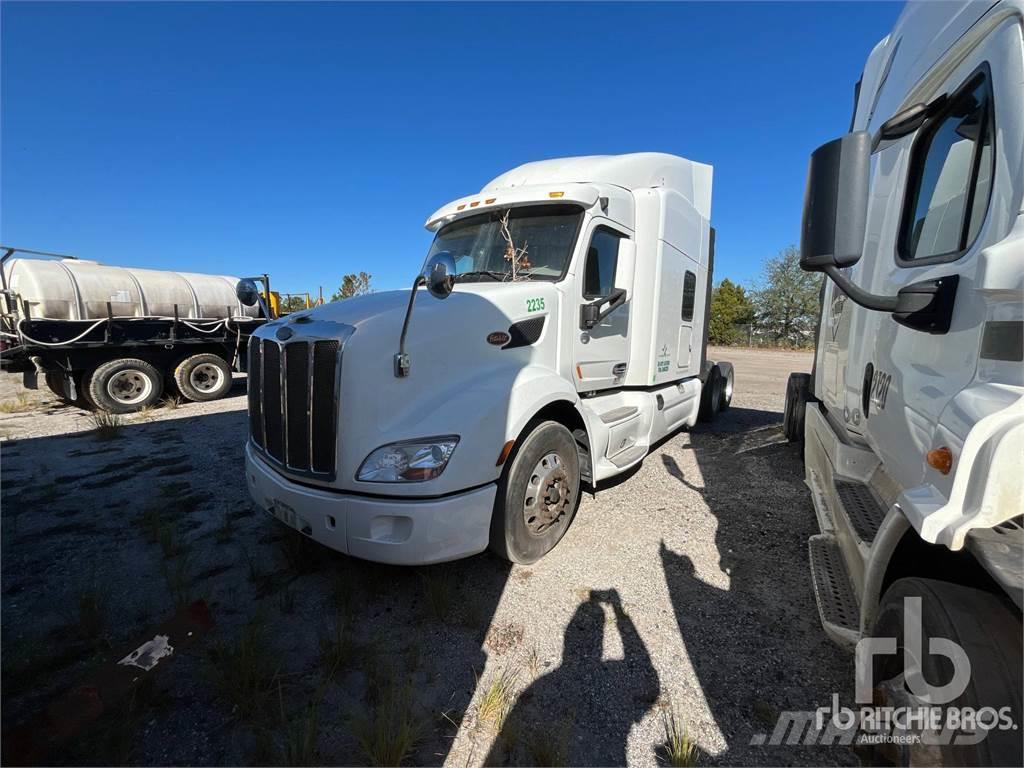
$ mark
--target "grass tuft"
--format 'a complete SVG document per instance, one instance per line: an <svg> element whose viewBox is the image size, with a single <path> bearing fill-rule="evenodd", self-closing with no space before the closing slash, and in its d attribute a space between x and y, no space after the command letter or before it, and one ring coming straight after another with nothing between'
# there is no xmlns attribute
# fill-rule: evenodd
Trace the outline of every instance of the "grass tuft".
<svg viewBox="0 0 1024 768"><path fill-rule="evenodd" d="M687 768L696 764L697 750L677 713L675 706L671 703L669 707L663 714L663 720L665 732L665 741L662 747L662 753L666 763L675 768Z"/></svg>
<svg viewBox="0 0 1024 768"><path fill-rule="evenodd" d="M303 707L299 714L289 720L284 717L283 700L281 705L282 719L285 723L283 745L279 758L274 763L285 766L311 766L321 764L318 744L319 722L319 696L313 700Z"/></svg>
<svg viewBox="0 0 1024 768"><path fill-rule="evenodd" d="M359 743L367 763L372 766L399 766L409 758L419 738L420 724L414 716L410 684L399 685L391 672L385 681L377 681L377 691L368 690L368 699L373 694L374 704L368 707L367 714L356 718L352 723L352 731Z"/></svg>
<svg viewBox="0 0 1024 768"><path fill-rule="evenodd" d="M219 642L212 647L209 654L214 668L218 688L222 696L232 705L243 720L251 721L265 714L268 701L274 688L276 673L273 656L265 638L261 624L254 620L244 627L233 643Z"/></svg>
<svg viewBox="0 0 1024 768"><path fill-rule="evenodd" d="M518 671L511 666L506 666L502 672L491 680L484 689L477 707L477 721L499 728L503 725L504 721L514 702L516 682L518 678Z"/></svg>
<svg viewBox="0 0 1024 768"><path fill-rule="evenodd" d="M420 574L423 585L424 608L427 616L439 621L443 621L447 619L455 597L455 578L451 567L447 565L438 565L422 570Z"/></svg>
<svg viewBox="0 0 1024 768"><path fill-rule="evenodd" d="M344 618L339 616L330 628L321 635L319 644L322 664L326 678L333 678L344 665L349 661L351 653L351 636Z"/></svg>
<svg viewBox="0 0 1024 768"><path fill-rule="evenodd" d="M7 400L0 401L0 413L18 413L27 411L32 409L34 404L26 393L18 393L15 398Z"/></svg>
<svg viewBox="0 0 1024 768"><path fill-rule="evenodd" d="M96 411L91 414L91 419L94 426L94 433L98 440L110 440L118 437L124 422L122 418L119 414L114 414L103 411Z"/></svg>
<svg viewBox="0 0 1024 768"><path fill-rule="evenodd" d="M174 410L180 407L183 403L182 399L176 395L171 395L162 399L160 405L164 408L170 410Z"/></svg>

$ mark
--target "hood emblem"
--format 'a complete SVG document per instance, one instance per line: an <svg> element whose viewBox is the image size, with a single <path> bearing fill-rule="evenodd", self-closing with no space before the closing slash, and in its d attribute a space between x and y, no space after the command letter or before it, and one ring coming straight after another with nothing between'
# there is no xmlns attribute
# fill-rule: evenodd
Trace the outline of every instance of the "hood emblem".
<svg viewBox="0 0 1024 768"><path fill-rule="evenodd" d="M496 331L489 334L486 339L489 344L497 346L502 346L508 343L511 339L511 335L504 331Z"/></svg>
<svg viewBox="0 0 1024 768"><path fill-rule="evenodd" d="M292 329L288 327L281 327L277 329L276 334L277 339L281 341L285 341L292 337L294 333Z"/></svg>

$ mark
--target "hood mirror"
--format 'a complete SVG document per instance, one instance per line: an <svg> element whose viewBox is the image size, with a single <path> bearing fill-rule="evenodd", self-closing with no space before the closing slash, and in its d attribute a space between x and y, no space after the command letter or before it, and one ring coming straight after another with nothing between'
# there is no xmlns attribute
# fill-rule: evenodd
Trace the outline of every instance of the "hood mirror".
<svg viewBox="0 0 1024 768"><path fill-rule="evenodd" d="M454 260L449 251L440 251L432 256L425 266L423 274L427 288L431 295L438 299L446 299L451 293L455 285L456 269Z"/></svg>

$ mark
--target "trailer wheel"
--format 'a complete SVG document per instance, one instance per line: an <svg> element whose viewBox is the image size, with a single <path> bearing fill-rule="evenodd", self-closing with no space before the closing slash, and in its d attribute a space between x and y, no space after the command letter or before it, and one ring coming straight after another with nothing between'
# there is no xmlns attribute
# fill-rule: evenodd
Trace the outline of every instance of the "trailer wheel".
<svg viewBox="0 0 1024 768"><path fill-rule="evenodd" d="M176 366L173 376L175 384L183 396L192 401L199 402L216 400L225 395L230 389L232 382L232 374L230 366L222 357L211 353L201 353L186 358Z"/></svg>
<svg viewBox="0 0 1024 768"><path fill-rule="evenodd" d="M576 444L572 434L566 427L554 420L539 423L520 441L507 461L499 483L491 525L490 548L498 556L515 563L529 564L538 560L558 543L570 525L580 501L580 468Z"/></svg>
<svg viewBox="0 0 1024 768"><path fill-rule="evenodd" d="M1003 600L989 592L931 579L906 578L895 581L883 596L871 635L878 638L896 638L896 654L874 654L871 673L876 705L910 708L934 706L923 700L906 679L908 671L917 671L930 686L941 686L954 682L955 667L950 657L940 652L962 648L971 667L963 692L953 700L940 705L943 710L953 707L978 713L983 710L1006 713L1014 726L1006 729L992 728L975 744L956 744L958 740L973 741L977 738L951 739L949 744L881 744L868 746L867 765L1024 765L1019 727L1022 722L1022 632L1020 616L1012 612ZM904 647L917 644L905 636L907 622L920 633L921 649ZM916 616L908 615L907 598L920 598L920 628ZM939 647L930 653L933 638L944 638L956 644L952 649Z"/></svg>
<svg viewBox="0 0 1024 768"><path fill-rule="evenodd" d="M784 420L784 434L789 442L802 442L804 438L804 431L806 404L810 399L810 375L805 373L793 373L789 376L785 397Z"/></svg>
<svg viewBox="0 0 1024 768"><path fill-rule="evenodd" d="M715 364L711 368L702 388L700 405L698 417L702 422L711 422L716 418L721 408L723 398L724 380L719 366Z"/></svg>
<svg viewBox="0 0 1024 768"><path fill-rule="evenodd" d="M120 358L99 365L88 378L88 397L98 408L114 413L130 413L156 403L163 392L163 378L159 370L146 361L130 358Z"/></svg>
<svg viewBox="0 0 1024 768"><path fill-rule="evenodd" d="M63 374L53 371L49 371L45 373L45 383L50 390L57 398L66 403L72 404L75 402L69 395L67 391L65 378Z"/></svg>

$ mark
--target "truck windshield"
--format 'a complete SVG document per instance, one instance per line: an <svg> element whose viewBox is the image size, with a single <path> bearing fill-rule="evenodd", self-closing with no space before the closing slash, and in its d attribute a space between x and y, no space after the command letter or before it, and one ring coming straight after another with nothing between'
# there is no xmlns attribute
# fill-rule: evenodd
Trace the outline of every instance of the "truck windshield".
<svg viewBox="0 0 1024 768"><path fill-rule="evenodd" d="M456 221L442 228L437 234L428 255L428 259L438 252L448 251L456 262L456 274L460 282L512 280L512 265L507 257L508 245L502 231L501 220L508 213L508 227L515 249L526 249L516 276L534 280L557 281L564 274L574 247L583 210L575 205L551 204L496 210Z"/></svg>

